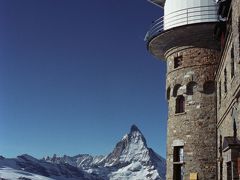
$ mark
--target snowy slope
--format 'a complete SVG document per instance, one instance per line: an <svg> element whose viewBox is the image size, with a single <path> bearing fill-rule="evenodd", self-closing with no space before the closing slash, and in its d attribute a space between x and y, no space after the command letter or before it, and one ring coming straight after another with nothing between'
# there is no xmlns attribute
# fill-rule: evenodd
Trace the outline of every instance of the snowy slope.
<svg viewBox="0 0 240 180"><path fill-rule="evenodd" d="M51 178L49 178L42 176L31 173L26 172L22 170L18 170L7 167L3 167L1 168L0 169L0 177L3 179L8 179L15 180L19 179L26 180L32 179L30 180L54 180Z"/></svg>
<svg viewBox="0 0 240 180"><path fill-rule="evenodd" d="M17 179L34 180L40 179L47 180L53 179L60 180L98 180L100 179L93 176L84 172L78 168L75 167L68 164L55 164L40 160L34 158L30 156L25 154L12 159L1 157L0 158L0 178L10 179L12 180Z"/></svg>

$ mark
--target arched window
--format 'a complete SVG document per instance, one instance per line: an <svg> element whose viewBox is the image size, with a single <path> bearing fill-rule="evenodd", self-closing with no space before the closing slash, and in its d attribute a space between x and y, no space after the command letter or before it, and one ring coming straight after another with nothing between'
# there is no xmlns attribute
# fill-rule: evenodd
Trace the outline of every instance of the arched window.
<svg viewBox="0 0 240 180"><path fill-rule="evenodd" d="M197 90L197 83L193 81L192 81L188 83L187 86L187 95L193 95Z"/></svg>
<svg viewBox="0 0 240 180"><path fill-rule="evenodd" d="M176 102L176 111L174 112L179 113L183 113L185 110L185 99L183 95L179 95L178 97L177 95Z"/></svg>
<svg viewBox="0 0 240 180"><path fill-rule="evenodd" d="M215 89L215 82L213 81L206 81L203 85L203 92L206 94L210 94L214 93Z"/></svg>
<svg viewBox="0 0 240 180"><path fill-rule="evenodd" d="M171 89L169 86L167 89L167 100L171 99L170 98L170 95Z"/></svg>
<svg viewBox="0 0 240 180"><path fill-rule="evenodd" d="M177 97L178 91L181 86L180 84L176 84L174 87L173 92L173 97Z"/></svg>

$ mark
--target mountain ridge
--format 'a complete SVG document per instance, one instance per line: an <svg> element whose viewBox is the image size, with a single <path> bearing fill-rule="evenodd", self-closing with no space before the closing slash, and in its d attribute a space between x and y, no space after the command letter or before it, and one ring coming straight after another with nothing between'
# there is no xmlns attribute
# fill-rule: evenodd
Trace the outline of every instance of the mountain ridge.
<svg viewBox="0 0 240 180"><path fill-rule="evenodd" d="M27 172L53 179L57 177L57 180L73 180L77 179L90 180L123 180L127 179L132 180L140 179L143 180L147 179L156 180L165 180L166 163L164 158L154 152L154 150L148 147L146 139L136 125L131 125L130 132L123 136L123 137L120 141L116 143L115 147L112 152L105 156L100 155L94 156L87 154L80 154L73 156L69 156L65 155L59 158L55 153L52 157L48 156L39 160L26 154L19 156L16 159L0 158L0 174L3 167L11 168L14 170Z"/></svg>

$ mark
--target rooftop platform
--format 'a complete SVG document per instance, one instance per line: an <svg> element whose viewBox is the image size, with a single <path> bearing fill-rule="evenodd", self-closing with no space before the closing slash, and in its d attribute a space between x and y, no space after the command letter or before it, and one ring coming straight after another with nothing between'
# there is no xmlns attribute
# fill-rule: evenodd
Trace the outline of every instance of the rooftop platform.
<svg viewBox="0 0 240 180"><path fill-rule="evenodd" d="M213 34L215 25L218 20L217 11L217 6L207 6L193 7L179 10L164 16L160 18L153 22L149 30L146 35L145 39L147 43L147 47L150 52L155 56L160 59L164 59L166 53L171 49L172 49L184 46L193 46L198 47L218 49L219 44L214 38Z"/></svg>
<svg viewBox="0 0 240 180"><path fill-rule="evenodd" d="M215 26L215 23L207 22L209 23L202 23L187 25L182 26L173 28L170 29L162 32L150 39L147 43L147 47L150 52L157 58L163 60L165 60L165 56L168 52L178 48L186 46L186 47L193 46L193 47L206 48L220 50L220 46L219 41L215 40L214 39L213 34Z"/></svg>

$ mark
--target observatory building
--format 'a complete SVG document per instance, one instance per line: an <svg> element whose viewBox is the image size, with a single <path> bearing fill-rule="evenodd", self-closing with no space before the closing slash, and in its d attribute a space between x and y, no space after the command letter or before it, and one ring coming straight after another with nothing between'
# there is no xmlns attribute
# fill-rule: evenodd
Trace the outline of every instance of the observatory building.
<svg viewBox="0 0 240 180"><path fill-rule="evenodd" d="M168 104L167 156L167 180L198 179L203 180L231 180L239 179L240 171L240 135L236 132L240 127L240 105L239 101L240 91L240 60L239 55L240 1L222 0L149 0L148 1L164 9L164 15L152 23L151 27L146 36L147 47L150 53L158 59L165 61L167 65L166 84L166 96Z"/></svg>

